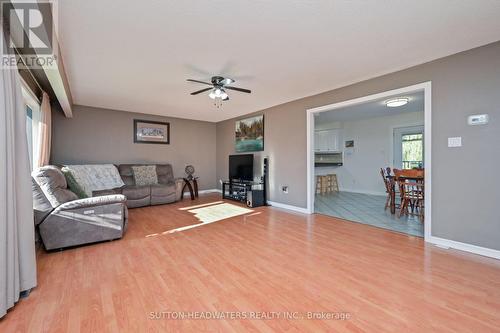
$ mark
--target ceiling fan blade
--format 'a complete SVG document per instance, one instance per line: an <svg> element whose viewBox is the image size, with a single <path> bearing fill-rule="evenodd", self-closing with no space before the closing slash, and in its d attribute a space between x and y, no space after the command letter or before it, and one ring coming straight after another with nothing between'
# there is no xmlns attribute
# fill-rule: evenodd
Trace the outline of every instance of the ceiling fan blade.
<svg viewBox="0 0 500 333"><path fill-rule="evenodd" d="M224 86L224 89L228 89L237 91L247 93L251 93L251 90L242 88L228 86Z"/></svg>
<svg viewBox="0 0 500 333"><path fill-rule="evenodd" d="M192 82L204 84L213 86L212 85L214 84L210 83L201 81L192 79L187 79L187 81Z"/></svg>
<svg viewBox="0 0 500 333"><path fill-rule="evenodd" d="M212 87L207 87L209 88L205 88L198 91L192 92L191 95L196 95L203 92L213 89Z"/></svg>

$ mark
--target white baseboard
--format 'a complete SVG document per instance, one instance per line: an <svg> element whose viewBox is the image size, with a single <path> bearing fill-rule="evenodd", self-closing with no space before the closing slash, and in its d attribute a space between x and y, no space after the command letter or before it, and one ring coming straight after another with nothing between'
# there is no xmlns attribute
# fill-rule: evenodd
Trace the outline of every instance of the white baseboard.
<svg viewBox="0 0 500 333"><path fill-rule="evenodd" d="M295 206L281 203L270 201L268 199L267 203L271 206L297 212L305 214L309 214L308 210L305 208Z"/></svg>
<svg viewBox="0 0 500 333"><path fill-rule="evenodd" d="M496 250L479 246L474 245L460 242L433 236L430 236L426 241L435 245L442 248L451 248L480 255L497 259L500 259L500 250Z"/></svg>
<svg viewBox="0 0 500 333"><path fill-rule="evenodd" d="M383 192L369 191L362 190L358 190L341 188L339 190L340 192L344 192L355 193L372 195L381 196L387 196L387 193Z"/></svg>

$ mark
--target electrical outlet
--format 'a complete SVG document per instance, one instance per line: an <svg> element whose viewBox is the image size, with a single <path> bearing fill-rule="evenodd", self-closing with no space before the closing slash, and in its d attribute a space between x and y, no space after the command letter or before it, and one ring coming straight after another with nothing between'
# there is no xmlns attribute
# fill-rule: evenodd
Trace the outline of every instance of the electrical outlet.
<svg viewBox="0 0 500 333"><path fill-rule="evenodd" d="M288 194L289 190L288 186L282 186L282 192L286 194Z"/></svg>

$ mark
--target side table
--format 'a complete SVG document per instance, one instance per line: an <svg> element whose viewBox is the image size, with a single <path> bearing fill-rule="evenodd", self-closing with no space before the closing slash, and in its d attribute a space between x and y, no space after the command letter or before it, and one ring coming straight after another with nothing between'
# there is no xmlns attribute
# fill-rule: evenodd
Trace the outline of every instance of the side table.
<svg viewBox="0 0 500 333"><path fill-rule="evenodd" d="M190 180L186 178L183 178L184 182L184 186L183 186L181 195L181 199L183 199L184 193L185 188L187 187L190 193L191 199L192 200L199 197L197 179L199 178L197 177L194 178Z"/></svg>

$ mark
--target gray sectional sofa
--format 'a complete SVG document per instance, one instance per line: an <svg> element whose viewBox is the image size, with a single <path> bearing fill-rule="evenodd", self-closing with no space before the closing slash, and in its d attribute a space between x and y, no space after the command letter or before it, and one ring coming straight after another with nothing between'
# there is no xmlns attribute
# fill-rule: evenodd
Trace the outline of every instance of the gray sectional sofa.
<svg viewBox="0 0 500 333"><path fill-rule="evenodd" d="M158 183L153 185L141 186L136 186L132 166L140 164L122 164L117 167L125 186L117 188L92 192L92 198L78 199L77 195L69 190L65 177L58 166L48 166L40 168L32 173L33 197L35 216L35 221L46 249L48 250L121 238L126 230L128 215L128 208L132 208L171 203L180 200L182 194L183 180L174 178L171 164L156 164Z"/></svg>
<svg viewBox="0 0 500 333"><path fill-rule="evenodd" d="M108 240L118 239L122 237L127 227L128 214L125 195L111 195L81 199L68 189L66 179L61 171L56 166L46 166L32 172L33 204L34 208L35 222L39 229L40 235L47 250L62 248Z"/></svg>
<svg viewBox="0 0 500 333"><path fill-rule="evenodd" d="M158 184L147 186L136 186L133 173L132 166L140 166L137 164L122 164L117 167L121 177L125 185L122 189L116 189L127 198L127 207L132 208L153 205L172 203L180 200L182 194L183 180L182 178L174 179L172 167L170 164L156 164L156 169L158 181Z"/></svg>

